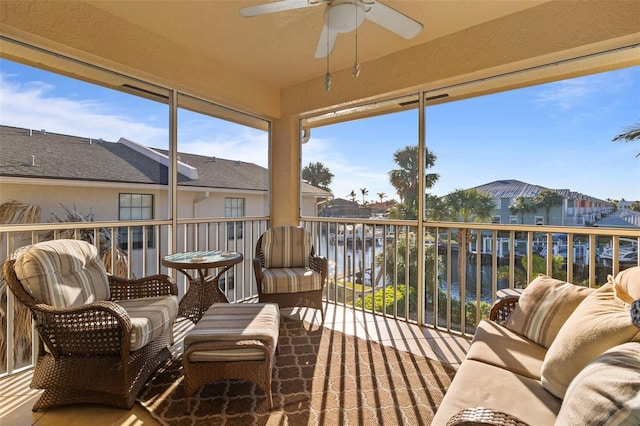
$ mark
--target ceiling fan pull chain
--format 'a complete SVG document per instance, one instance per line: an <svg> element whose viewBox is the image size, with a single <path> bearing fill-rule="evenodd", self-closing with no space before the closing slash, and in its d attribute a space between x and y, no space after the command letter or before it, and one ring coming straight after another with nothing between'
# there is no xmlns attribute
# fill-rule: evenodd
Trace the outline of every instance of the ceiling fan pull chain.
<svg viewBox="0 0 640 426"><path fill-rule="evenodd" d="M358 62L358 10L359 8L356 2L355 23L355 59L353 71L352 75L356 78L359 76L360 72L360 66ZM357 3L358 0L356 0Z"/></svg>
<svg viewBox="0 0 640 426"><path fill-rule="evenodd" d="M325 76L325 89L327 92L330 91L331 85L331 75L329 69L329 38L330 40L329 31L329 18L327 18L327 53L326 58L327 70Z"/></svg>

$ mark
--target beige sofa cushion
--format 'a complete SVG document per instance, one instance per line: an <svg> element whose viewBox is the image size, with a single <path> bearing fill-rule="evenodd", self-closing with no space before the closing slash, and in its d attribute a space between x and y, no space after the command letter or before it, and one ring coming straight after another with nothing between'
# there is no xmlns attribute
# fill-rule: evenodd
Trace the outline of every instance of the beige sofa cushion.
<svg viewBox="0 0 640 426"><path fill-rule="evenodd" d="M563 398L570 383L583 368L604 351L617 345L634 340L640 340L640 330L631 322L630 303L625 301L640 297L640 280L629 279L624 270L614 279L609 276L609 282L585 298L563 325L545 357L542 369L541 380L544 387L556 396ZM637 272L629 271L632 275Z"/></svg>
<svg viewBox="0 0 640 426"><path fill-rule="evenodd" d="M479 324L475 332L471 347L466 355L466 359L471 359L494 365L533 379L539 380L543 362L547 349L534 342L492 321L483 320Z"/></svg>
<svg viewBox="0 0 640 426"><path fill-rule="evenodd" d="M492 365L470 359L466 359L462 364L435 415L432 426L443 426L454 415L460 411L472 407L482 407L489 408L515 416L530 425L553 425L560 408L562 401L552 395L543 388L539 381L519 375Z"/></svg>
<svg viewBox="0 0 640 426"><path fill-rule="evenodd" d="M84 241L67 239L42 242L32 246L25 252L18 256L14 265L16 275L27 292L38 301L59 308L74 307L98 301L108 300L111 296L106 272L98 254L96 247Z"/></svg>
<svg viewBox="0 0 640 426"><path fill-rule="evenodd" d="M634 342L629 342L608 350L582 369L568 387L556 424L561 425L584 425L588 424L609 425L624 425L633 426L640 425L640 343Z"/></svg>
<svg viewBox="0 0 640 426"><path fill-rule="evenodd" d="M519 299L518 304L514 311L509 317L505 325L509 329L526 337L544 347L549 348L563 324L569 316L588 294L595 290L558 280L545 275L540 275L530 283L522 293Z"/></svg>

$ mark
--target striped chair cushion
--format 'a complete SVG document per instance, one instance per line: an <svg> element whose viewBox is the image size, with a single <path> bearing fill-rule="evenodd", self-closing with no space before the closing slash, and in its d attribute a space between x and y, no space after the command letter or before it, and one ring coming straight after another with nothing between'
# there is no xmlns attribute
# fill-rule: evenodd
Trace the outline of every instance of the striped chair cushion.
<svg viewBox="0 0 640 426"><path fill-rule="evenodd" d="M322 278L321 274L308 268L274 268L263 270L262 281L262 292L266 294L306 292L307 291L321 290L323 286Z"/></svg>
<svg viewBox="0 0 640 426"><path fill-rule="evenodd" d="M131 320L132 325L131 344L131 351L138 350L154 340L167 330L172 328L176 319L178 310L178 302L176 296L159 296L140 299L124 300L116 302L125 309Z"/></svg>
<svg viewBox="0 0 640 426"><path fill-rule="evenodd" d="M311 236L306 230L300 227L287 226L271 228L264 233L262 237L262 249L266 268L308 267L311 250Z"/></svg>
<svg viewBox="0 0 640 426"><path fill-rule="evenodd" d="M562 425L585 425L589 424L606 425L640 425L640 343L632 342L619 345L605 352L581 370L569 386L555 424Z"/></svg>
<svg viewBox="0 0 640 426"><path fill-rule="evenodd" d="M505 324L507 328L525 337L546 348L550 347L563 324L584 298L595 290L565 282L544 275L540 275L530 283L520 296L517 306Z"/></svg>
<svg viewBox="0 0 640 426"><path fill-rule="evenodd" d="M98 255L96 247L84 241L64 239L39 243L34 245L16 259L14 267L17 277L27 292L38 301L58 308L73 307L97 301L108 300L111 296L106 271Z"/></svg>

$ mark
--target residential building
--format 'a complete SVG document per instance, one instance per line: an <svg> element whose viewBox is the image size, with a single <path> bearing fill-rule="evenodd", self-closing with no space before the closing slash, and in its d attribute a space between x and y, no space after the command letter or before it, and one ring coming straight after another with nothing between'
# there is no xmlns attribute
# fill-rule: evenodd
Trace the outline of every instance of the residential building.
<svg viewBox="0 0 640 426"><path fill-rule="evenodd" d="M324 217L348 217L367 218L371 217L372 211L371 207L367 205L362 206L357 202L335 197L324 205L321 210L319 216Z"/></svg>
<svg viewBox="0 0 640 426"><path fill-rule="evenodd" d="M143 146L124 137L116 142L52 133L42 130L0 126L0 204L12 200L41 207L41 222L56 222L67 217L67 211L78 215L78 220L105 222L109 221L154 220L167 217L169 213L168 182L168 151ZM263 217L268 215L268 170L258 165L241 161L184 153L179 153L177 208L179 217L185 219L196 218ZM329 196L328 192L302 182L301 215L315 216L317 202ZM241 223L228 222L225 239L242 239ZM142 227L135 227L131 239L134 250L142 249ZM126 228L121 228L119 247L127 250ZM149 233L146 245L155 254L153 234ZM141 272L140 262L133 262L135 275L139 276Z"/></svg>
<svg viewBox="0 0 640 426"><path fill-rule="evenodd" d="M591 225L614 211L613 203L566 189L552 189L512 179L494 181L471 188L492 196L495 200L496 206L493 216L493 223L564 226L586 226ZM547 210L543 207L534 207L531 211L523 212L514 211L513 207L519 197L529 200L534 205L534 199L544 191L555 191L563 197L562 203L549 207L549 215L547 220Z"/></svg>

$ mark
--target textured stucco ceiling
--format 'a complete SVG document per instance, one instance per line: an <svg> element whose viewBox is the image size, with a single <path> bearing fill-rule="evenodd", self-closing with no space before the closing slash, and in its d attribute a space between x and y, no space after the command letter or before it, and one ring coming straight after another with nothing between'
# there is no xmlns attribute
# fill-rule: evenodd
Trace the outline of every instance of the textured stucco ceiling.
<svg viewBox="0 0 640 426"><path fill-rule="evenodd" d="M196 49L207 60L221 61L239 72L280 88L297 84L322 75L326 72L327 60L313 57L323 25L324 5L293 10L249 18L242 17L238 11L243 7L269 2L269 0L247 1L212 0L206 1L181 0L175 1L135 1L131 2L98 0L87 2L123 20L122 24L132 23L150 32L161 36L187 49ZM358 28L358 61L363 63L496 19L542 4L549 0L450 0L442 1L410 0L386 0L382 2L423 24L423 29L417 37L407 40L367 20ZM351 67L355 60L355 32L339 35L328 64L333 70ZM114 32L120 31L116 26Z"/></svg>
<svg viewBox="0 0 640 426"><path fill-rule="evenodd" d="M0 33L19 44L4 43L0 48L2 56L79 78L121 88L126 84L122 81L105 81L105 75L92 74L92 67L81 69L68 62L37 53L42 49L93 64L126 75L268 118L347 107L351 104L418 90L427 90L624 47L640 44L640 0L383 0L385 4L421 22L425 29L416 37L409 41L367 20L358 30L358 61L362 66L362 74L356 79L350 76L355 60L355 38L353 33L339 35L328 64L333 77L331 92L325 91L323 77L327 70L327 60L314 57L323 23L323 5L249 18L241 17L239 9L269 0L1 0L0 5ZM638 63L636 48L624 58L571 70L575 75ZM555 77L540 74L516 84L523 85ZM572 75L558 68L555 78L567 78ZM20 48L21 43L37 47L29 51Z"/></svg>

